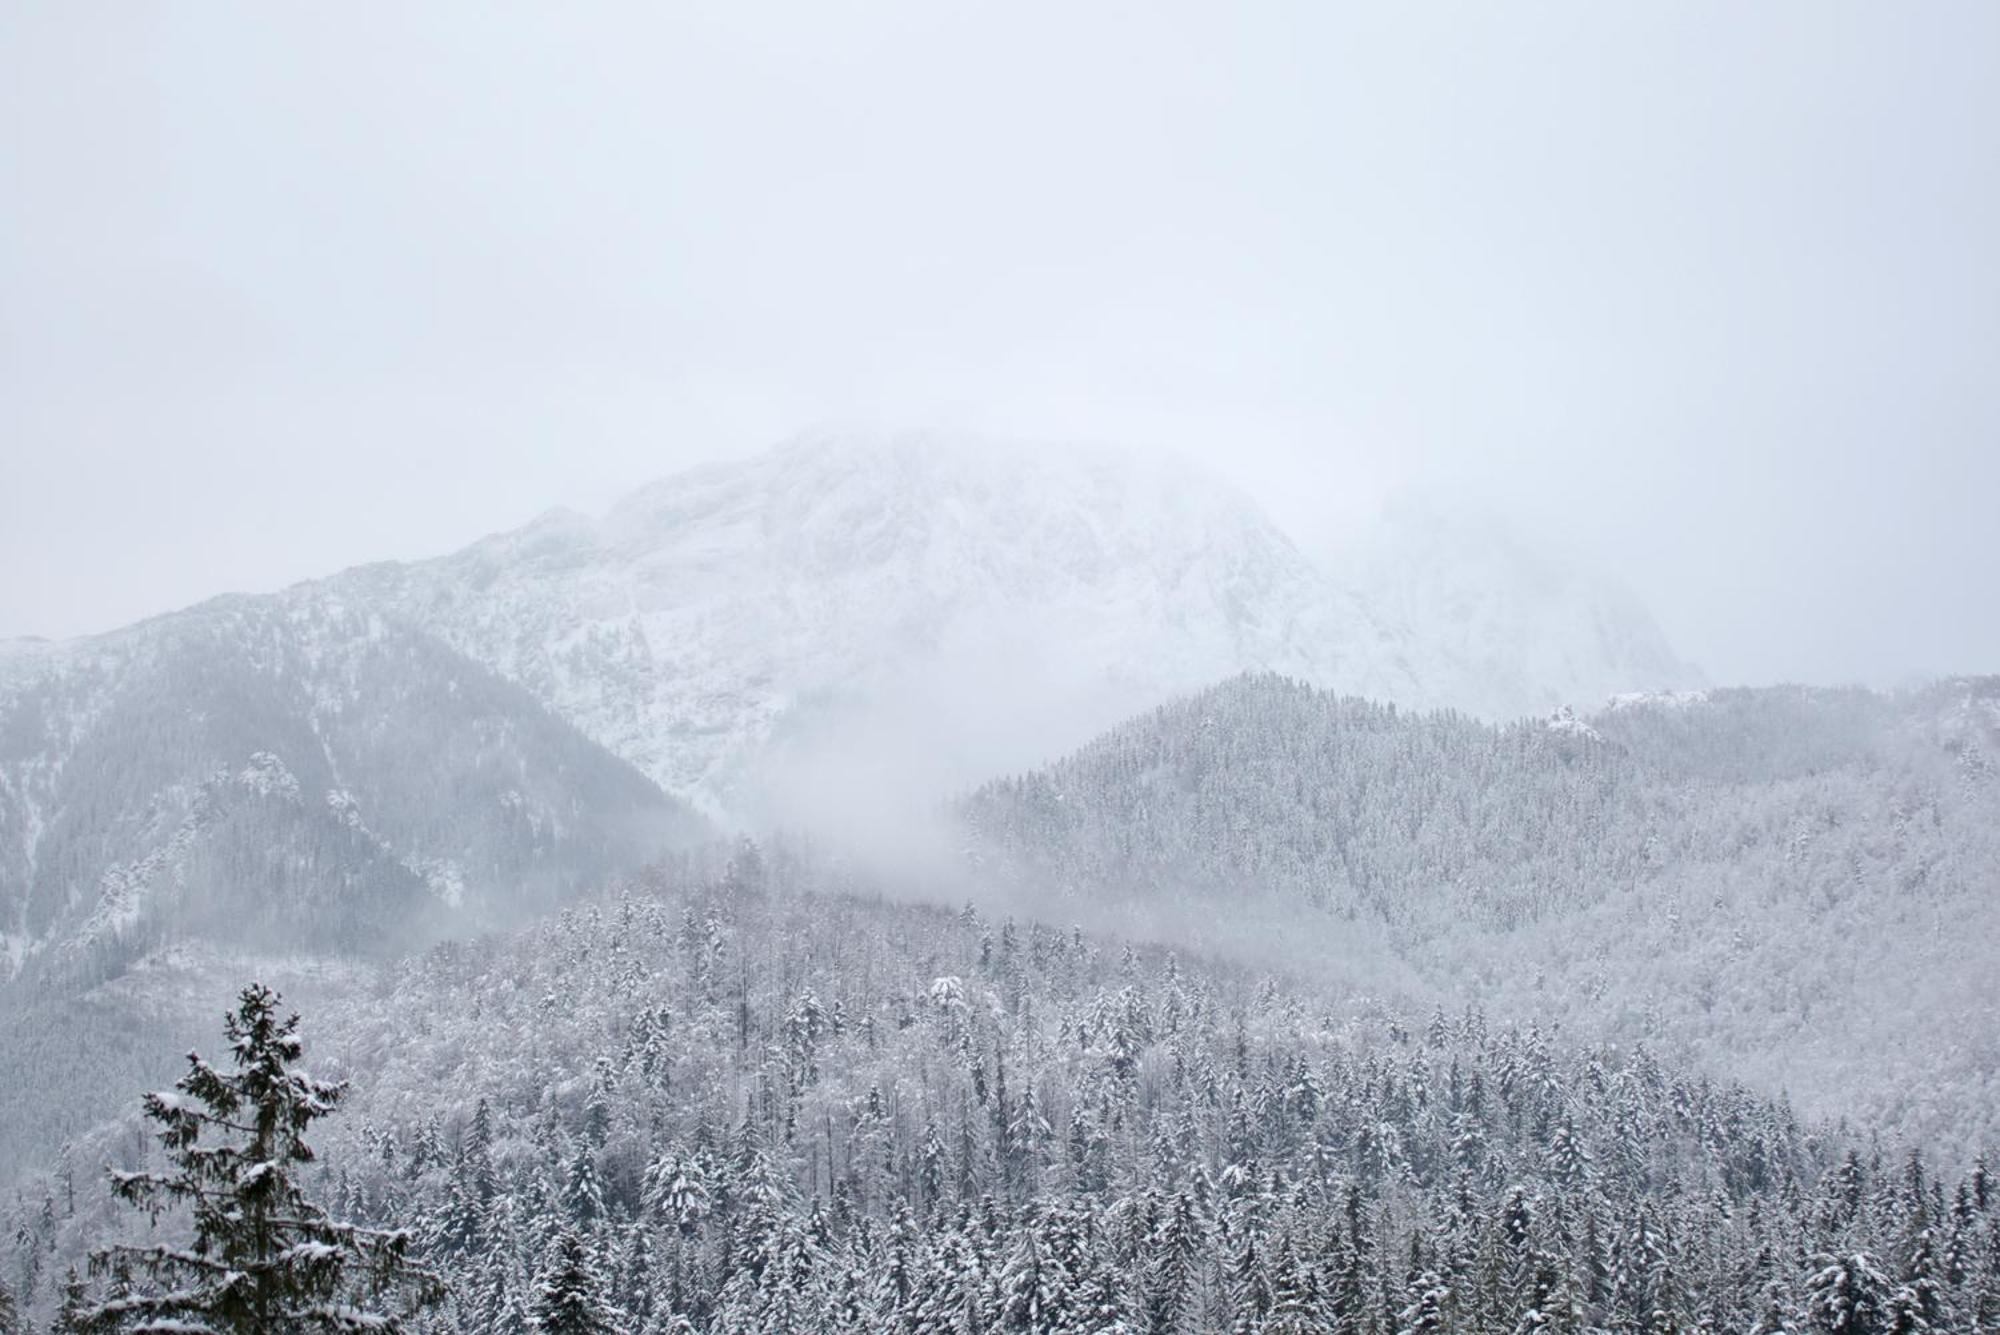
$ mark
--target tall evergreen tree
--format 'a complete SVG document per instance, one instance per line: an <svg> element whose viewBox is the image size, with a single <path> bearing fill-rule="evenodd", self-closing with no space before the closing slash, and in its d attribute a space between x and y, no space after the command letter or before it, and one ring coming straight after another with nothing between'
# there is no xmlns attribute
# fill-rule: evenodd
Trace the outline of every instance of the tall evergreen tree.
<svg viewBox="0 0 2000 1335"><path fill-rule="evenodd" d="M620 1329L603 1297L605 1284L580 1232L570 1228L558 1240L550 1266L541 1281L529 1317L529 1325L547 1335L610 1335Z"/></svg>
<svg viewBox="0 0 2000 1335"><path fill-rule="evenodd" d="M1814 1335L1885 1335L1890 1330L1887 1282L1868 1255L1857 1253L1846 1257L1821 1257L1809 1282L1808 1313Z"/></svg>
<svg viewBox="0 0 2000 1335"><path fill-rule="evenodd" d="M90 1305L86 1288L75 1268L71 1267L65 1277L62 1301L50 1329L50 1335L86 1335L90 1328L86 1316Z"/></svg>
<svg viewBox="0 0 2000 1335"><path fill-rule="evenodd" d="M277 993L253 982L224 1021L235 1069L226 1073L193 1054L175 1093L149 1093L143 1106L173 1169L112 1174L116 1196L148 1213L154 1226L169 1208L184 1207L192 1220L193 1236L186 1244L112 1248L92 1255L92 1271L121 1281L137 1269L152 1284L83 1308L75 1317L86 1329L109 1331L204 1331L262 1335L274 1332L398 1330L410 1316L441 1301L445 1292L436 1275L410 1260L408 1233L374 1231L334 1221L304 1195L293 1174L315 1158L304 1137L311 1123L335 1110L346 1086L318 1081L292 1068L302 1053L296 1014L281 1018Z"/></svg>

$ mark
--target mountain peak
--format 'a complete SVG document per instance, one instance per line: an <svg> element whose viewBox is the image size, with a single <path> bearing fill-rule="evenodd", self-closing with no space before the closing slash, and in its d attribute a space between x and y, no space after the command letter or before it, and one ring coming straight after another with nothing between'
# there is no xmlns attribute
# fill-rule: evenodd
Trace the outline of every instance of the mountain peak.
<svg viewBox="0 0 2000 1335"><path fill-rule="evenodd" d="M878 782L930 793L1031 763L1131 711L1245 670L1277 671L1356 695L1498 715L1545 715L1559 703L1593 704L1608 689L1680 684L1647 621L1593 600L1572 609L1582 586L1538 566L1494 529L1431 526L1399 550L1385 545L1360 581L1311 561L1242 491L1175 455L1097 444L1018 442L967 432L808 432L759 455L696 467L638 489L595 522L562 513L406 571L389 593L397 609L542 699L668 789L720 814L802 772L824 779L820 757L872 755ZM1482 586L1476 565L1497 549L1503 573Z"/></svg>
<svg viewBox="0 0 2000 1335"><path fill-rule="evenodd" d="M1341 571L1367 602L1402 627L1410 638L1456 660L1464 676L1451 703L1491 717L1517 713L1543 714L1565 705L1594 709L1619 692L1691 689L1706 684L1701 671L1680 659L1640 598L1612 576L1503 517L1447 490L1410 490L1392 497L1375 526L1344 553Z"/></svg>

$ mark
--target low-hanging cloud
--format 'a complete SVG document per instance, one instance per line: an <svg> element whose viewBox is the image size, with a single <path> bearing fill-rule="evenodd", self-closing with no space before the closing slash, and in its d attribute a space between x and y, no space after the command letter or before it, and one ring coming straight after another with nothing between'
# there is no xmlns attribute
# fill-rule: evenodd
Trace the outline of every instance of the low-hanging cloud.
<svg viewBox="0 0 2000 1335"><path fill-rule="evenodd" d="M1482 6L968 7L887 3L853 6L380 7L317 13L225 4L133 15L81 5L15 7L0 17L0 188L0 565L0 635L93 632L227 588L268 588L365 559L435 553L561 502L598 510L623 489L701 458L753 451L809 422L871 420L1163 445L1232 472L1308 542L1330 545L1398 485L1450 483L1617 571L1645 595L1678 648L1720 681L1884 679L1997 664L2000 469L2000 12L1978 3L1927 6L1919 16L1862 6L1490 9Z"/></svg>

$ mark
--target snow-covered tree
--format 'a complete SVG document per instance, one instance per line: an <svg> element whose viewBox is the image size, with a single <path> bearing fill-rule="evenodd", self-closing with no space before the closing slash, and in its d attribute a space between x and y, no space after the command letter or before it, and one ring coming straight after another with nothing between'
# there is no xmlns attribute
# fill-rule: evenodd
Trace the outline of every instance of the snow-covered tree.
<svg viewBox="0 0 2000 1335"><path fill-rule="evenodd" d="M1863 1252L1842 1256L1823 1256L1816 1261L1808 1287L1807 1313L1814 1335L1887 1335L1890 1330L1890 1286L1871 1258Z"/></svg>
<svg viewBox="0 0 2000 1335"><path fill-rule="evenodd" d="M445 1296L439 1278L411 1260L409 1233L376 1231L334 1221L304 1194L296 1175L316 1157L304 1138L311 1124L334 1110L346 1087L319 1081L293 1068L302 1054L297 1015L282 1016L279 996L258 983L244 988L224 1024L234 1066L226 1072L193 1055L176 1091L148 1094L143 1105L172 1169L113 1173L116 1196L147 1212L156 1228L163 1213L185 1211L193 1235L184 1242L107 1249L92 1257L93 1272L122 1281L136 1272L146 1278L137 1288L82 1308L73 1318L90 1330L242 1332L388 1330Z"/></svg>
<svg viewBox="0 0 2000 1335"><path fill-rule="evenodd" d="M606 1285L582 1234L572 1228L563 1232L556 1242L549 1267L540 1280L528 1317L530 1327L547 1335L614 1335L620 1328L604 1297Z"/></svg>

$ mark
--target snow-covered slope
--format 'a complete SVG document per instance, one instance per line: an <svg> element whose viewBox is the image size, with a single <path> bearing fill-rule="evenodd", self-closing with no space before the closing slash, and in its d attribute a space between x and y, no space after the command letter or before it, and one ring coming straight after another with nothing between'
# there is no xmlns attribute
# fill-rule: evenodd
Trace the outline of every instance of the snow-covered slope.
<svg viewBox="0 0 2000 1335"><path fill-rule="evenodd" d="M1545 713L1564 706L1593 710L1617 693L1685 689L1703 685L1700 671L1679 659L1643 604L1617 581L1555 552L1497 517L1441 493L1411 492L1394 498L1371 529L1358 536L1335 566L1359 595L1451 675L1435 683L1451 705L1491 719Z"/></svg>
<svg viewBox="0 0 2000 1335"><path fill-rule="evenodd" d="M1620 1043L1640 1041L1765 1083L1828 1115L1863 1113L1882 1131L1979 1146L2000 1133L2000 900L2000 678L1953 679L1904 693L1777 686L1664 696L1498 727L1455 716L1400 713L1272 677L1244 677L1144 714L1043 770L989 785L964 804L965 846L988 878L1018 877L1011 903L1042 903L1051 919L1075 900L1137 921L1192 921L1203 944L1237 938L1245 921L1284 941L1305 937L1315 916L1335 923L1359 948L1335 966L1353 974L1385 957L1408 965L1446 997Z"/></svg>
<svg viewBox="0 0 2000 1335"><path fill-rule="evenodd" d="M1371 698L1505 715L1597 702L1605 691L1681 684L1656 633L1634 652L1624 632L1577 636L1541 623L1565 619L1604 628L1601 608L1565 606L1566 587L1510 590L1517 568L1452 602L1360 592L1308 557L1247 498L1209 473L1172 460L1105 449L1034 447L928 436L820 437L802 440L758 458L697 469L639 491L598 521L562 511L438 561L348 571L333 587L425 626L538 697L675 794L736 812L772 792L902 783L914 790L962 784L1037 761L1142 706L1247 669L1270 669Z"/></svg>
<svg viewBox="0 0 2000 1335"><path fill-rule="evenodd" d="M420 631L309 589L276 596L224 598L111 634L0 659L0 983L29 964L61 976L104 976L159 942L196 936L338 953L406 946L427 931L501 922L609 869L647 857L690 828L690 818L637 773L551 715L530 696Z"/></svg>
<svg viewBox="0 0 2000 1335"><path fill-rule="evenodd" d="M821 436L649 485L597 519L561 511L433 562L366 566L268 598L229 598L88 641L0 644L0 966L52 940L121 939L160 902L220 904L238 917L256 881L281 880L348 899L313 910L357 939L375 901L479 911L517 896L507 878L569 881L620 861L666 804L621 759L671 794L735 819L837 826L846 835L903 837L910 809L1061 752L1138 709L1246 670L1269 670L1370 698L1507 716L1596 703L1607 691L1676 686L1687 680L1640 609L1605 603L1594 584L1435 524L1380 552L1363 581L1312 561L1245 496L1202 470L1161 456L941 438ZM266 908L273 925L306 917Z"/></svg>

